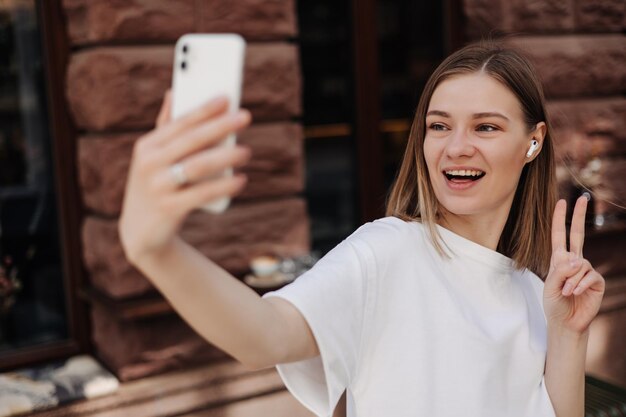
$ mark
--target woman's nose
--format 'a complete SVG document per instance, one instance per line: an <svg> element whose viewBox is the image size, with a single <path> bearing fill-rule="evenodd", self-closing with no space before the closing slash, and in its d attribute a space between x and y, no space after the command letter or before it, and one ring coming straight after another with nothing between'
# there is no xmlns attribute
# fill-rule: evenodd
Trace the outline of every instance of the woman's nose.
<svg viewBox="0 0 626 417"><path fill-rule="evenodd" d="M470 157L474 154L476 150L470 139L465 131L461 130L456 130L448 137L448 141L446 145L446 153L448 157L453 158L466 157Z"/></svg>

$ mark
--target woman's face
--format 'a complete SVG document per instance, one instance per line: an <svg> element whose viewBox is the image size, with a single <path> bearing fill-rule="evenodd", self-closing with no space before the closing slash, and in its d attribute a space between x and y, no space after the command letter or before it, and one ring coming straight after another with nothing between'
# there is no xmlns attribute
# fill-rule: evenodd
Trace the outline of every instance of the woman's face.
<svg viewBox="0 0 626 417"><path fill-rule="evenodd" d="M524 121L521 105L513 93L505 86L486 74L476 73L452 77L442 82L434 91L427 111L424 154L434 192L443 210L444 216L449 212L454 215L499 215L493 219L508 215L523 167L531 159L525 156L534 137L542 144L545 125L530 133ZM533 156L539 154L539 148Z"/></svg>

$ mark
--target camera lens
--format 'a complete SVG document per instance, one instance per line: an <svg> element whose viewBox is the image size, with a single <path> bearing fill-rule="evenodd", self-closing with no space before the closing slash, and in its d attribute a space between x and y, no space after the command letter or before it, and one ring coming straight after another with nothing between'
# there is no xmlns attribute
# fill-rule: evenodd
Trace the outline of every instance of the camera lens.
<svg viewBox="0 0 626 417"><path fill-rule="evenodd" d="M180 65L181 67L181 69L185 70L187 66L186 62L184 61L182 61Z"/></svg>
<svg viewBox="0 0 626 417"><path fill-rule="evenodd" d="M188 47L187 45L183 45L182 50L183 53L187 53L188 51Z"/></svg>

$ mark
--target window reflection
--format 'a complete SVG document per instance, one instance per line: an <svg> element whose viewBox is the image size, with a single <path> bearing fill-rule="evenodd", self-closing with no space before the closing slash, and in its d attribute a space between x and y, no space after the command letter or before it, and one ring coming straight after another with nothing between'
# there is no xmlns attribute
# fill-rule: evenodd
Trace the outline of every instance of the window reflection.
<svg viewBox="0 0 626 417"><path fill-rule="evenodd" d="M67 338L63 275L60 257L58 223L50 138L48 127L40 36L35 3L31 0L0 0L0 353Z"/></svg>

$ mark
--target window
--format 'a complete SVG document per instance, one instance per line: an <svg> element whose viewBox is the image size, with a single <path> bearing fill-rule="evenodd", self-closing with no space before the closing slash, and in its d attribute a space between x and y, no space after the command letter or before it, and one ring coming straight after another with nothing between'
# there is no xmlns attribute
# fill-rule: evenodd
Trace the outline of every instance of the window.
<svg viewBox="0 0 626 417"><path fill-rule="evenodd" d="M326 253L353 230L358 222L356 162L355 155L354 130L352 124L354 108L352 42L349 1L322 0L313 2L305 1L298 2L301 62L303 70L303 123L305 127L306 185L306 194L311 222L311 231L314 249Z"/></svg>
<svg viewBox="0 0 626 417"><path fill-rule="evenodd" d="M53 63L46 60L42 40L38 4L33 0L0 0L0 354L2 369L69 353L79 349L77 332L79 319L70 284L78 261L68 262L71 236L67 212L60 211L60 202L67 203L67 183L74 180L63 174L59 166L59 146L63 141L53 127L52 119L63 109L56 108L54 114L49 111L49 96L53 89L62 91L61 81L51 88L50 82ZM74 159L71 152L64 154L65 169L74 165ZM71 248L72 259L80 259L79 249Z"/></svg>
<svg viewBox="0 0 626 417"><path fill-rule="evenodd" d="M461 14L461 8L451 0L440 2L417 2L410 0L319 0L314 2L298 1L301 57L304 90L303 123L305 127L307 180L306 189L314 250L325 253L342 240L363 222L383 215L386 193L395 175L404 150L409 129L421 90L431 72L450 48L461 27L451 25L452 11Z"/></svg>

